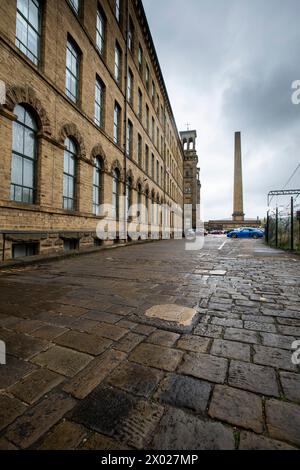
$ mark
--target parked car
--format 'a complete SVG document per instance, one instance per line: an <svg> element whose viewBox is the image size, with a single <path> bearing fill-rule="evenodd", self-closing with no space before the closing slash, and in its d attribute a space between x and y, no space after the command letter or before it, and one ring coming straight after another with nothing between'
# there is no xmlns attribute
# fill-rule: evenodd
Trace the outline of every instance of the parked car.
<svg viewBox="0 0 300 470"><path fill-rule="evenodd" d="M224 231L222 230L214 230L210 232L210 234L215 235L223 235L224 233Z"/></svg>
<svg viewBox="0 0 300 470"><path fill-rule="evenodd" d="M229 238L251 238L255 239L262 238L264 237L264 233L262 230L254 228L243 227L238 229L233 230L227 234L228 239Z"/></svg>

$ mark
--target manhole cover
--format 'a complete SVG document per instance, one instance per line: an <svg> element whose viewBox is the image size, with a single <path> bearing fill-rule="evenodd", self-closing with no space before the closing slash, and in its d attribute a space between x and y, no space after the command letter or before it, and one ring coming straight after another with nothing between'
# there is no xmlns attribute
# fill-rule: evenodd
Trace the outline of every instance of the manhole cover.
<svg viewBox="0 0 300 470"><path fill-rule="evenodd" d="M165 305L159 305L152 307L145 312L145 314L147 317L176 323L182 326L189 326L193 324L193 320L197 313L195 309L182 306L174 304L167 304Z"/></svg>

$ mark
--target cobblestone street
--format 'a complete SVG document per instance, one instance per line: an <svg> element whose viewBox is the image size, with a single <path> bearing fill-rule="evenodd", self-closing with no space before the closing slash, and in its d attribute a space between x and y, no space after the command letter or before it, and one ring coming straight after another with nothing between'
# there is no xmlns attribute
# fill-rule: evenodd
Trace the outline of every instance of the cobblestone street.
<svg viewBox="0 0 300 470"><path fill-rule="evenodd" d="M5 341L8 355L6 366L0 366L0 449L155 449L159 450L206 449L287 449L300 448L300 367L292 363L292 343L300 337L300 257L269 249L259 240L233 240L208 236L203 251L185 251L185 241L165 241L126 247L39 265L0 271L0 340ZM198 314L192 328L187 330L144 315L151 306L176 304L197 309Z"/></svg>

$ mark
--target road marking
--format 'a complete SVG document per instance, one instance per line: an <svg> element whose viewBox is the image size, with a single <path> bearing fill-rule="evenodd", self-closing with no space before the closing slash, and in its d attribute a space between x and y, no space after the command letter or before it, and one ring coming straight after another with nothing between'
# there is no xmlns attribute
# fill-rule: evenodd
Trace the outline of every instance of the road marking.
<svg viewBox="0 0 300 470"><path fill-rule="evenodd" d="M222 250L222 249L227 242L227 241L228 240L224 241L222 245L218 248L219 251Z"/></svg>

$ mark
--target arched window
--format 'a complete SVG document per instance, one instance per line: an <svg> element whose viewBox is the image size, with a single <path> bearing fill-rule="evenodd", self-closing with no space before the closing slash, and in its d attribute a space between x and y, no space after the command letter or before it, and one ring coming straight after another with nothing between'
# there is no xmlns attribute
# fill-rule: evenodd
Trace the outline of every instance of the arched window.
<svg viewBox="0 0 300 470"><path fill-rule="evenodd" d="M113 170L113 175L112 195L112 204L113 212L113 216L117 221L119 218L119 195L120 197L119 191L120 173L118 169Z"/></svg>
<svg viewBox="0 0 300 470"><path fill-rule="evenodd" d="M64 169L63 192L63 209L74 211L76 208L76 174L77 152L77 147L74 141L70 138L66 138L65 143L64 142L66 148L64 154Z"/></svg>
<svg viewBox="0 0 300 470"><path fill-rule="evenodd" d="M129 211L132 204L132 178L130 177L127 178L126 191L126 212L128 218Z"/></svg>
<svg viewBox="0 0 300 470"><path fill-rule="evenodd" d="M36 173L37 151L37 125L31 113L25 108L23 106L17 105L14 110L14 112L17 116L17 120L13 124L12 160L11 181L11 199L14 201L31 204L35 203L36 187Z"/></svg>
<svg viewBox="0 0 300 470"><path fill-rule="evenodd" d="M103 163L101 157L96 157L94 161L94 165L93 186L93 214L97 216L99 216L101 212L102 197L103 189Z"/></svg>

